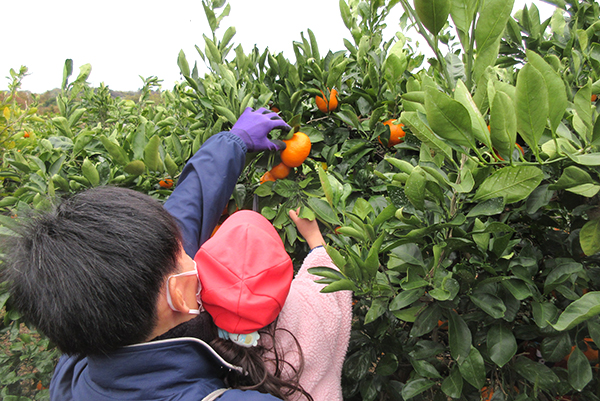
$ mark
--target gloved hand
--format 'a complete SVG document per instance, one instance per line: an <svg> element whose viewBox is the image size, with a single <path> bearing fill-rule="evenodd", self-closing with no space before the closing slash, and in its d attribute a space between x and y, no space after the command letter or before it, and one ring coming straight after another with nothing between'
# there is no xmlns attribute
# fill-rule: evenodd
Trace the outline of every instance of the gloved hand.
<svg viewBox="0 0 600 401"><path fill-rule="evenodd" d="M286 132L292 128L286 123L275 113L263 108L255 110L249 107L245 110L234 125L230 132L238 136L243 140L247 147L249 152L254 152L266 150L272 151L285 149L285 143L281 141L277 140L272 141L268 139L268 133L272 130L276 128L282 129Z"/></svg>

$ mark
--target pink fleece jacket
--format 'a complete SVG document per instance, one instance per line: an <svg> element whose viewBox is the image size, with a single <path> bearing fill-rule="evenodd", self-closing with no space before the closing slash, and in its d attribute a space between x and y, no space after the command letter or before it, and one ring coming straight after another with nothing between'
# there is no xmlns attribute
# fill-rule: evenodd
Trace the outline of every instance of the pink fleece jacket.
<svg viewBox="0 0 600 401"><path fill-rule="evenodd" d="M313 282L320 277L309 274L307 268L322 266L337 269L323 247L314 249L306 258L292 283L290 291L279 317L277 328L289 330L299 342L304 358L304 369L300 377L300 383L315 401L342 401L341 378L342 368L349 342L352 314L352 296L350 291L340 291L332 293L319 293L325 285ZM293 339L282 330L278 330L276 335L278 349L286 350L284 359L296 367L300 366L297 351L297 346ZM293 399L304 399L299 395Z"/></svg>

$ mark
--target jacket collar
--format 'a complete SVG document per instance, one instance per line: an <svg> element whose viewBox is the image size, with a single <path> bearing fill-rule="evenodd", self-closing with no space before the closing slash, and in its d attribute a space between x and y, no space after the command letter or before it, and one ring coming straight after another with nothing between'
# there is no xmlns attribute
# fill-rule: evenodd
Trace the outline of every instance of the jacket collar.
<svg viewBox="0 0 600 401"><path fill-rule="evenodd" d="M223 386L220 377L223 369L236 370L242 373L242 368L228 363L220 356L206 343L196 338L184 337L171 339L155 341L127 346L107 355L100 355L88 356L87 380L91 386L100 389L108 389L115 394L122 392L131 393L142 393L149 392L155 397L160 393L161 389L170 393L177 391L178 386L189 387L193 382L211 391Z"/></svg>

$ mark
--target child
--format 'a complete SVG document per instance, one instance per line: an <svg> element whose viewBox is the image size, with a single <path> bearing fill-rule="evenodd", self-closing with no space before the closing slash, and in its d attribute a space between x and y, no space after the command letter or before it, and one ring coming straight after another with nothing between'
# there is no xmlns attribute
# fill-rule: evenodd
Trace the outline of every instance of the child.
<svg viewBox="0 0 600 401"><path fill-rule="evenodd" d="M349 340L351 319L351 294L347 291L326 294L320 293L321 285L314 282L317 277L308 273L307 268L318 266L334 267L323 246L324 242L316 221L298 218L297 211L290 211L290 216L311 249L296 277L292 281L292 264L277 233L271 224L259 214L251 211L239 211L228 218L214 236L203 245L194 258L202 289L200 295L203 308L211 315L218 330L219 338L211 342L211 346L231 364L242 367L246 375L231 370L225 381L226 385L242 389L252 389L270 393L282 399L342 400L341 387L341 370Z"/></svg>

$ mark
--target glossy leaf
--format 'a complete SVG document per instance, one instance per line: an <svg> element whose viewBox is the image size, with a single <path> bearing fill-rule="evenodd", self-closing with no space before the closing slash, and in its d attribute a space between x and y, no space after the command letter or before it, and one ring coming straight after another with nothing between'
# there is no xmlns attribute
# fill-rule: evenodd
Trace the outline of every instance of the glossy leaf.
<svg viewBox="0 0 600 401"><path fill-rule="evenodd" d="M460 315L453 311L449 311L448 330L448 334L451 356L459 363L465 360L471 351L472 335L470 330L465 322Z"/></svg>
<svg viewBox="0 0 600 401"><path fill-rule="evenodd" d="M517 131L517 124L514 105L512 100L505 92L497 92L493 100L490 116L490 128L491 140L494 148L502 155L512 155L516 141Z"/></svg>
<svg viewBox="0 0 600 401"><path fill-rule="evenodd" d="M568 378L569 382L574 389L581 392L592 379L592 369L588 359L578 347L575 347L568 360Z"/></svg>
<svg viewBox="0 0 600 401"><path fill-rule="evenodd" d="M401 392L402 396L405 400L411 399L417 395L422 393L432 387L435 383L434 381L424 378L418 378L416 379L411 379L407 381Z"/></svg>
<svg viewBox="0 0 600 401"><path fill-rule="evenodd" d="M471 349L467 358L463 362L458 365L462 378L476 388L480 388L484 386L486 377L484 361L479 351L475 347L471 346Z"/></svg>
<svg viewBox="0 0 600 401"><path fill-rule="evenodd" d="M580 323L596 315L600 314L600 291L589 292L577 300L568 305L555 324L551 324L553 328L559 331L568 330Z"/></svg>
<svg viewBox="0 0 600 401"><path fill-rule="evenodd" d="M598 252L600 252L600 219L595 219L589 221L584 224L579 233L579 238L581 247L584 253L589 256L593 255Z"/></svg>
<svg viewBox="0 0 600 401"><path fill-rule="evenodd" d="M545 390L549 390L553 388L554 385L560 381L558 377L550 368L545 365L522 356L518 357L514 367L516 371L521 377Z"/></svg>
<svg viewBox="0 0 600 401"><path fill-rule="evenodd" d="M463 146L470 148L475 148L475 140L472 134L471 122L471 118L466 108L459 102L433 87L427 86L425 92L425 108L427 112L427 120L434 133L447 140L447 144Z"/></svg>
<svg viewBox="0 0 600 401"><path fill-rule="evenodd" d="M450 0L414 0L414 5L416 13L423 24L432 35L437 35L446 23L450 12L451 2Z"/></svg>
<svg viewBox="0 0 600 401"><path fill-rule="evenodd" d="M552 131L555 132L562 119L568 105L566 90L562 77L539 55L531 50L527 50L528 63L537 69L541 73L546 85L549 94L552 94L548 98L548 115Z"/></svg>
<svg viewBox="0 0 600 401"><path fill-rule="evenodd" d="M517 342L511 330L503 324L496 324L489 329L487 335L487 346L490 359L500 367L502 367L511 360L516 353L517 349Z"/></svg>
<svg viewBox="0 0 600 401"><path fill-rule="evenodd" d="M462 392L463 384L463 379L458 368L456 366L452 371L443 381L441 386L441 390L449 397L454 398L459 398Z"/></svg>
<svg viewBox="0 0 600 401"><path fill-rule="evenodd" d="M495 319L499 319L503 317L506 311L506 307L500 298L492 294L488 293L475 293L469 297L473 303Z"/></svg>
<svg viewBox="0 0 600 401"><path fill-rule="evenodd" d="M456 85L454 95L454 99L463 105L469 114L471 121L471 125L474 137L491 149L492 147L492 143L488 129L484 119L481 113L473 100L469 91L463 82L459 80ZM472 0L461 0L459 1L453 1L453 3L472 3Z"/></svg>
<svg viewBox="0 0 600 401"><path fill-rule="evenodd" d="M405 188L405 194L416 209L423 210L424 208L426 179L424 171L420 167L416 167L411 173L406 183Z"/></svg>
<svg viewBox="0 0 600 401"><path fill-rule="evenodd" d="M432 128L428 125L418 116L417 112L408 112L404 111L401 116L401 122L409 127L416 137L430 146L432 149L441 151L448 160L452 160L452 149L433 132Z"/></svg>
<svg viewBox="0 0 600 401"><path fill-rule="evenodd" d="M517 129L521 136L533 151L535 155L539 155L539 150L538 145L542 136L549 115L548 106L548 90L542 74L531 65L527 64L520 70L517 79L516 105Z"/></svg>
<svg viewBox="0 0 600 401"><path fill-rule="evenodd" d="M512 203L526 198L541 182L543 178L543 173L539 168L532 166L508 166L496 171L481 184L474 197L474 201L483 201L500 197L504 198L506 203Z"/></svg>

